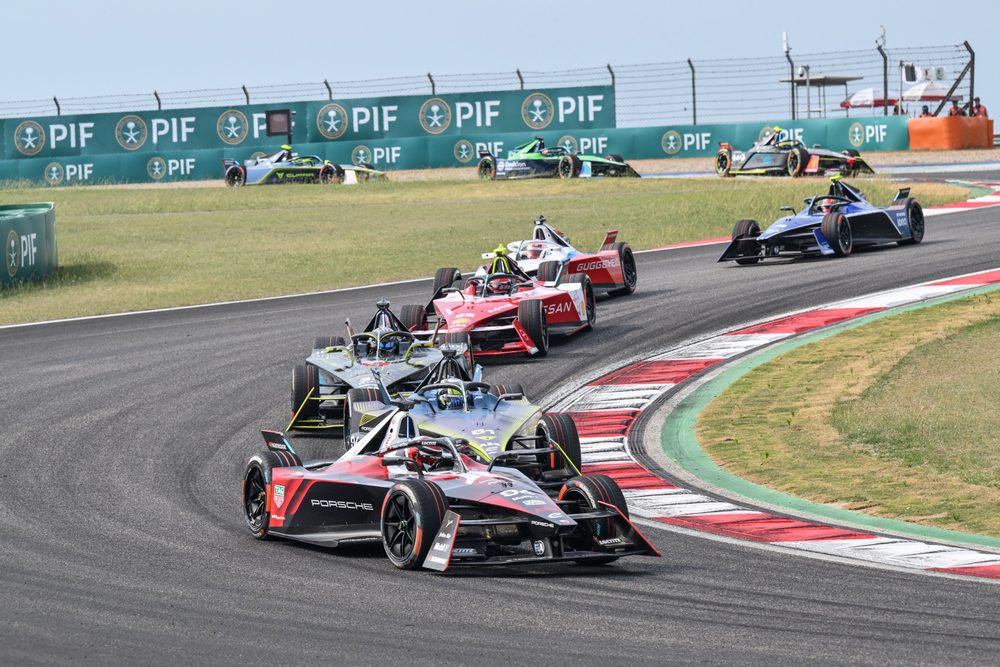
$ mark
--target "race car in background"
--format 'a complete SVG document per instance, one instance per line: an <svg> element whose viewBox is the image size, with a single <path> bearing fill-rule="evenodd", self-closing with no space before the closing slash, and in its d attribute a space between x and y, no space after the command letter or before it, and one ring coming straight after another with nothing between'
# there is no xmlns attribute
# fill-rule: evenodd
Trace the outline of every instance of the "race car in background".
<svg viewBox="0 0 1000 667"><path fill-rule="evenodd" d="M862 173L874 175L874 171L855 149L850 149L840 152L833 151L816 146L808 149L801 140L788 138L786 133L779 127L773 127L748 151L736 151L731 144L722 141L715 162L716 172L723 177L742 175L768 175L797 177L804 175L823 175L832 171L848 176L855 176Z"/></svg>
<svg viewBox="0 0 1000 667"><path fill-rule="evenodd" d="M639 177L639 174L618 155L611 154L603 157L572 153L563 146L546 148L543 138L537 137L509 151L506 159L499 158L486 151L479 152L478 174L482 180L496 180L530 178L623 177Z"/></svg>
<svg viewBox="0 0 1000 667"><path fill-rule="evenodd" d="M554 453L554 448L513 449L484 464L470 457L464 444L451 439L423 437L411 416L399 407L385 414L377 426L335 461L303 462L281 432L262 431L267 449L248 459L242 478L241 503L246 527L256 539L282 538L331 547L346 541L380 540L389 561L398 569L426 568L441 571L457 566L511 565L558 561L603 564L631 555L660 555L630 520L624 494L612 478L601 475L583 475L566 478L556 491L546 492L521 471L540 457Z"/></svg>
<svg viewBox="0 0 1000 667"><path fill-rule="evenodd" d="M425 319L423 307L403 307L400 318L391 311L389 301L383 299L376 303L376 312L363 331L355 332L349 321L346 322L349 341L340 336L322 336L315 339L310 354L304 363L293 367L290 388L292 417L287 429L324 431L337 430L346 438L351 434L344 426L349 423L352 406L350 389L378 386L372 370L377 370L382 383L393 393L413 391L443 357L440 345L448 344L458 354L457 359L469 369L473 364L469 335L465 333L448 333L426 332L419 337L410 331L423 327Z"/></svg>
<svg viewBox="0 0 1000 667"><path fill-rule="evenodd" d="M833 175L828 193L804 199L805 208L797 213L790 207L784 207L791 215L779 219L762 232L755 220L739 220L734 227L731 242L720 258L720 262L733 260L742 265L755 264L766 258L778 257L827 256L845 257L856 248L891 243L907 245L920 243L924 236L924 216L918 200L909 197L909 188L900 189L889 207L879 207L868 202L860 190L842 181L839 175Z"/></svg>
<svg viewBox="0 0 1000 667"><path fill-rule="evenodd" d="M227 158L222 160L225 171L225 184L230 187L238 187L246 185L260 185L306 183L355 183L372 179L386 179L385 172L377 170L371 165L366 163L357 166L336 164L314 155L301 156L293 152L291 145L283 145L277 153L264 157L247 159L241 163L237 160Z"/></svg>
<svg viewBox="0 0 1000 667"><path fill-rule="evenodd" d="M544 214L535 220L532 239L512 242L507 244L508 253L524 272L542 282L557 284L563 276L575 274L589 275L593 289L597 292L606 292L613 296L628 295L635 291L637 283L637 269L633 252L627 243L617 241L617 230L609 230L600 248L596 253L582 252L576 249L565 234L547 223ZM486 272L486 266L479 271Z"/></svg>

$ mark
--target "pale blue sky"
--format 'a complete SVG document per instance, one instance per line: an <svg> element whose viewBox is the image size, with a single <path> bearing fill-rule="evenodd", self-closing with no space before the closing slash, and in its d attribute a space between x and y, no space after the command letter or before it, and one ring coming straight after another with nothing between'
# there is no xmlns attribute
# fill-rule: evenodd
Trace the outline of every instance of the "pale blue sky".
<svg viewBox="0 0 1000 667"><path fill-rule="evenodd" d="M872 0L741 2L521 1L493 2L439 0L411 1L385 0L358 2L172 0L159 3L107 1L34 0L3 5L5 67L0 70L0 101L111 94L224 87L412 75L508 71L519 68L539 71L618 64L781 55L781 31L788 31L793 54L873 47L881 23L887 28L888 47L954 44L969 40L977 52L977 91L992 112L1000 108L999 48L996 36L1000 26L1000 2L989 0L883 2Z"/></svg>

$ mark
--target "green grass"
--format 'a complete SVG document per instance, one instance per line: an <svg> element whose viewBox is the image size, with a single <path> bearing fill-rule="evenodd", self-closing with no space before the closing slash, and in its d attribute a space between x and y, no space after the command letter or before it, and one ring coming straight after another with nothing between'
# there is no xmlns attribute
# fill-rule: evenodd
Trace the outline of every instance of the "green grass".
<svg viewBox="0 0 1000 667"><path fill-rule="evenodd" d="M709 405L698 421L698 440L721 467L747 479L806 499L938 527L1000 537L1000 419L995 408L1000 402L1000 356L995 349L1000 332L1000 298L987 294L888 317L789 352L743 376Z"/></svg>
<svg viewBox="0 0 1000 667"><path fill-rule="evenodd" d="M566 232L580 249L596 249L607 228L614 228L636 249L728 235L736 219L750 217L767 224L778 216L780 205L795 205L826 186L824 180L647 180L537 181L498 183L471 181L390 182L343 187L303 186L228 189L217 187L101 188L13 188L0 191L0 202L19 203L51 200L56 203L60 271L45 282L0 291L0 323L11 323L313 291L431 275L438 266L475 267L483 251L530 234L531 222L540 213ZM920 184L913 193L926 205L961 200L968 190L952 186ZM861 183L875 202L887 202L895 192L894 184L878 179Z"/></svg>

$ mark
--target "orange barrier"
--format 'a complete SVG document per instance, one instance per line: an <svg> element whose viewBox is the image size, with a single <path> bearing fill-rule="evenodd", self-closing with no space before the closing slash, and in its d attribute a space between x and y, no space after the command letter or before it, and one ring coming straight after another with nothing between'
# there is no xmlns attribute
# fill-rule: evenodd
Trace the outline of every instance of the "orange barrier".
<svg viewBox="0 0 1000 667"><path fill-rule="evenodd" d="M930 150L976 148L989 148L993 146L993 120L979 117L956 117L913 118L908 121L910 150Z"/></svg>

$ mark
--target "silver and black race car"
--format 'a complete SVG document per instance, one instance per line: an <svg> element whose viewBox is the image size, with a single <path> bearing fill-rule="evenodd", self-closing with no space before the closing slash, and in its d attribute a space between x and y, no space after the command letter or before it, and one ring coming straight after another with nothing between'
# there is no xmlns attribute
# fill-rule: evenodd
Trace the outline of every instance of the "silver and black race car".
<svg viewBox="0 0 1000 667"><path fill-rule="evenodd" d="M774 127L762 137L760 141L747 151L736 151L731 144L722 141L715 162L716 172L723 177L742 175L768 175L797 177L804 175L822 175L834 171L843 175L874 174L873 170L854 148L838 152L814 146L808 149L802 141L791 138L779 127Z"/></svg>
<svg viewBox="0 0 1000 667"><path fill-rule="evenodd" d="M238 187L250 185L267 185L308 183L351 184L373 179L385 179L385 172L377 170L371 164L351 165L336 164L315 155L300 155L294 152L290 145L282 145L280 150L270 155L257 158L250 158L242 162L228 158L221 160L225 171L225 184L230 187Z"/></svg>
<svg viewBox="0 0 1000 667"><path fill-rule="evenodd" d="M776 221L762 232L755 220L739 220L734 227L731 242L720 258L720 262L733 260L742 265L755 264L766 258L813 256L847 256L856 248L891 243L906 245L920 243L924 236L924 214L917 200L909 197L910 188L900 189L891 204L886 207L875 206L868 201L860 190L842 181L839 175L833 175L828 193L806 198L804 209L797 213L790 206L781 209L792 214Z"/></svg>

